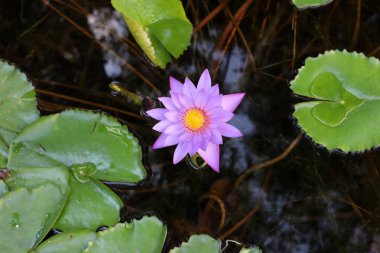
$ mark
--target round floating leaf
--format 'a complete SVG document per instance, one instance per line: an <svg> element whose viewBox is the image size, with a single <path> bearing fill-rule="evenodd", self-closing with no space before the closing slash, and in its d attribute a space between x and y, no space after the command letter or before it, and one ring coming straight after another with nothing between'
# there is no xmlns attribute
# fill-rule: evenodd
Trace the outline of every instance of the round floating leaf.
<svg viewBox="0 0 380 253"><path fill-rule="evenodd" d="M133 36L144 52L152 62L164 69L166 65L171 59L170 54L176 58L180 56L189 45L192 31L192 26L187 18L180 0L157 0L153 1L149 0L112 0L113 7L122 14Z"/></svg>
<svg viewBox="0 0 380 253"><path fill-rule="evenodd" d="M170 249L170 253L220 253L221 251L221 242L218 240L216 240L208 235L203 234L201 235L192 235L189 240L190 241L182 243L180 247L177 247L171 250Z"/></svg>
<svg viewBox="0 0 380 253"><path fill-rule="evenodd" d="M62 233L49 238L38 246L34 253L80 253L87 248L88 242L96 239L98 235L94 232L86 230L78 230L71 233Z"/></svg>
<svg viewBox="0 0 380 253"><path fill-rule="evenodd" d="M144 217L140 220L133 220L131 223L119 224L104 231L98 232L98 237L96 240L89 242L87 250L82 251L86 253L123 252L157 253L161 252L167 234L166 228L160 220L155 217Z"/></svg>
<svg viewBox="0 0 380 253"><path fill-rule="evenodd" d="M39 115L34 89L31 83L27 80L26 76L13 66L2 60L0 60L0 127L13 132L19 132L26 126L38 119Z"/></svg>
<svg viewBox="0 0 380 253"><path fill-rule="evenodd" d="M257 247L249 248L242 248L239 253L262 253L262 251L259 247L255 246Z"/></svg>
<svg viewBox="0 0 380 253"><path fill-rule="evenodd" d="M14 253L27 252L31 250L43 239L54 223L59 214L62 210L66 199L66 196L59 187L48 183L32 190L25 188L17 188L16 190L5 193L0 199L0 252Z"/></svg>
<svg viewBox="0 0 380 253"><path fill-rule="evenodd" d="M303 102L295 105L294 116L302 128L313 140L329 149L339 149L346 152L354 152L363 151L380 145L380 133L378 129L380 122L380 60L357 53L350 53L346 51L329 51L315 58L308 58L296 77L291 83L291 88L295 94L314 99L314 101Z"/></svg>
<svg viewBox="0 0 380 253"><path fill-rule="evenodd" d="M78 229L87 229L94 230L104 225L111 226L115 224L119 221L119 213L123 203L115 193L95 178L89 177L83 182L78 181L75 176L71 175L69 181L71 192L63 211L54 227L62 231L72 231Z"/></svg>
<svg viewBox="0 0 380 253"><path fill-rule="evenodd" d="M334 0L292 0L294 5L298 8L300 9L312 7L317 7L325 5L330 3Z"/></svg>
<svg viewBox="0 0 380 253"><path fill-rule="evenodd" d="M89 111L75 110L68 110L61 113L42 117L22 131L10 146L8 168L14 170L25 167L50 167L64 164L63 165L70 167L77 164L92 163L96 166L96 172L94 177L101 180L134 183L144 179L146 172L142 162L142 152L138 140L129 132L127 127L121 124L115 119L104 114Z"/></svg>

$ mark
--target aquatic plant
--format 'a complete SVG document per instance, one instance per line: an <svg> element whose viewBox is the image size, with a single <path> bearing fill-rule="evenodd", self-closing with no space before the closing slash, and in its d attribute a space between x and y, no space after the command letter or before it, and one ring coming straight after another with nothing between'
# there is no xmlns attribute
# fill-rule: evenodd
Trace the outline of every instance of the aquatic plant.
<svg viewBox="0 0 380 253"><path fill-rule="evenodd" d="M40 117L37 109L34 89L23 74L10 64L0 61L0 90L4 92L1 102L5 101L14 106L12 112L8 106L0 107L0 117L3 121L0 128L1 153L3 157L0 172L0 252L16 253L25 252L47 253L60 252L80 253L87 252L129 252L159 253L163 249L168 229L158 218L145 216L138 220L133 220L129 223L119 223L119 211L123 204L119 197L99 180L136 183L145 178L146 172L142 162L141 148L137 140L129 131L127 127L121 124L115 119L102 113L80 110L67 110L60 113ZM206 235L197 235L182 247L174 249L170 252L194 252L221 253L220 242ZM43 241L46 235L53 227L63 232ZM204 245L204 238L213 241L214 251L208 251L209 245ZM109 226L107 230L95 232L98 227ZM226 104L230 109L240 103L241 99L233 104ZM207 80L201 85L212 85ZM208 73L203 77L209 79ZM20 87L16 92L14 87ZM247 252L245 248L240 252Z"/></svg>
<svg viewBox="0 0 380 253"><path fill-rule="evenodd" d="M157 149L173 145L177 145L173 157L173 163L176 164L184 158L188 153L191 157L197 152L214 171L219 172L219 145L223 143L222 136L229 137L242 137L241 132L235 127L227 123L234 116L233 112L242 100L245 94L240 93L225 95L220 94L218 84L212 86L210 74L206 68L202 74L198 82L197 87L186 77L184 84L170 76L170 93L171 97L159 97L165 108L158 108L147 111L147 114L153 118L160 121L152 129L162 133L154 144L152 148Z"/></svg>
<svg viewBox="0 0 380 253"><path fill-rule="evenodd" d="M334 0L292 0L293 4L298 8L302 9L304 8L317 7L325 5L330 3Z"/></svg>
<svg viewBox="0 0 380 253"><path fill-rule="evenodd" d="M291 83L291 88L295 94L313 99L310 101L295 104L294 116L297 120L299 125L314 141L330 150L337 149L347 152L357 152L366 150L380 145L380 135L378 128L380 121L379 113L380 103L380 61L372 57L367 57L361 53L333 50L312 58L306 59L305 66L300 69L298 74Z"/></svg>
<svg viewBox="0 0 380 253"><path fill-rule="evenodd" d="M222 242L219 240L217 240L208 235L204 234L200 234L198 235L192 235L187 242L184 242L178 247L173 248L169 253L220 253L225 250L223 249L222 248ZM238 252L241 253L262 253L262 251L258 248L260 247L252 247L248 248L243 248Z"/></svg>
<svg viewBox="0 0 380 253"><path fill-rule="evenodd" d="M7 162L8 154L8 146L21 130L39 118L39 113L37 109L37 102L33 85L28 81L26 75L13 66L2 60L0 60L0 76L2 77L0 80L0 167L5 167Z"/></svg>
<svg viewBox="0 0 380 253"><path fill-rule="evenodd" d="M112 0L112 4L116 10L121 13L131 33L134 37L141 48L152 62L162 68L165 68L167 63L171 61L171 55L177 59L189 45L192 31L192 25L187 18L181 2L178 0Z"/></svg>

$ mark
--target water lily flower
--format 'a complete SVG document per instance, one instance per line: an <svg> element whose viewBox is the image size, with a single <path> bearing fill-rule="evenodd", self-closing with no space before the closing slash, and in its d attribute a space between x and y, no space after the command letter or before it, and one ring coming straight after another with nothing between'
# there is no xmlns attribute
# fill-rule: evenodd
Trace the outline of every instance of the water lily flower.
<svg viewBox="0 0 380 253"><path fill-rule="evenodd" d="M191 157L197 152L214 171L219 172L219 145L223 143L222 136L229 137L241 137L242 133L235 127L227 123L234 116L233 112L243 99L245 93L240 93L225 95L219 94L219 87L217 84L212 86L210 74L206 68L202 74L198 82L197 87L186 77L184 84L170 76L170 93L171 97L158 97L165 108L158 108L147 111L147 114L153 118L160 121L152 129L162 133L154 144L152 149L157 149L173 145L177 145L173 158L173 163L176 164L184 158L188 153Z"/></svg>

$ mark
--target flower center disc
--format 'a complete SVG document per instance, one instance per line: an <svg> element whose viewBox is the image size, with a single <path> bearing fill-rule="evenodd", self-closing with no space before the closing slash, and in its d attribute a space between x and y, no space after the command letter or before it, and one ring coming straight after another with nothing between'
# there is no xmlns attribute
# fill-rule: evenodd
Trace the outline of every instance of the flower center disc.
<svg viewBox="0 0 380 253"><path fill-rule="evenodd" d="M201 110L196 108L194 108L186 111L184 118L184 123L187 129L188 129L191 131L196 131L203 127L205 125L206 121L206 117L205 113Z"/></svg>

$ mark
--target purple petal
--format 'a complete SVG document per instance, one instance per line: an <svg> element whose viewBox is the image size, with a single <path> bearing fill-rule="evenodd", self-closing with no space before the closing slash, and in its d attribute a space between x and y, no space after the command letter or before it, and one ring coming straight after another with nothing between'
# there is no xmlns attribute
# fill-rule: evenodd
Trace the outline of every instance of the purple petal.
<svg viewBox="0 0 380 253"><path fill-rule="evenodd" d="M174 104L171 98L169 97L160 97L158 98L168 110L177 110L177 109Z"/></svg>
<svg viewBox="0 0 380 253"><path fill-rule="evenodd" d="M210 141L215 144L219 144L218 145L223 143L223 141L222 136L218 130L212 130L211 132Z"/></svg>
<svg viewBox="0 0 380 253"><path fill-rule="evenodd" d="M234 113L233 113L229 111L224 111L224 110L220 112L218 118L219 121L223 122L227 122L233 118L234 117Z"/></svg>
<svg viewBox="0 0 380 253"><path fill-rule="evenodd" d="M211 130L207 128L205 128L202 134L204 139L206 139L208 141L210 139L211 135Z"/></svg>
<svg viewBox="0 0 380 253"><path fill-rule="evenodd" d="M149 116L157 120L164 120L165 118L165 113L169 111L168 110L163 108L155 108L157 109L152 109L145 112L149 115Z"/></svg>
<svg viewBox="0 0 380 253"><path fill-rule="evenodd" d="M153 130L155 130L159 132L164 132L169 126L173 124L173 123L167 120L165 120L158 122L153 128Z"/></svg>
<svg viewBox="0 0 380 253"><path fill-rule="evenodd" d="M211 133L210 129L207 129L207 128L203 130L202 135L202 141L200 145L200 147L204 152L207 148L207 146L211 138L212 133Z"/></svg>
<svg viewBox="0 0 380 253"><path fill-rule="evenodd" d="M168 120L172 122L179 122L181 119L181 113L178 111L167 111L164 115L164 117Z"/></svg>
<svg viewBox="0 0 380 253"><path fill-rule="evenodd" d="M207 138L203 138L202 143L201 141L200 149L204 151L206 150L208 145L209 141Z"/></svg>
<svg viewBox="0 0 380 253"><path fill-rule="evenodd" d="M208 70L206 69L205 69L202 74L198 82L197 86L197 90L205 89L205 90L210 88L211 86L211 78Z"/></svg>
<svg viewBox="0 0 380 253"><path fill-rule="evenodd" d="M229 124L225 123L224 123L219 126L219 130L222 135L228 137L239 137L243 136L241 132L235 127Z"/></svg>
<svg viewBox="0 0 380 253"><path fill-rule="evenodd" d="M168 127L166 128L164 132L165 134L176 135L182 134L184 130L184 127L182 125L175 123L173 124L172 124Z"/></svg>
<svg viewBox="0 0 380 253"><path fill-rule="evenodd" d="M190 144L191 144L189 148L189 152L191 156L195 154L200 147L202 141L202 137L198 134L195 134L191 140Z"/></svg>
<svg viewBox="0 0 380 253"><path fill-rule="evenodd" d="M206 105L207 101L207 97L205 92L202 90L200 91L198 91L196 95L194 103L197 107L202 108Z"/></svg>
<svg viewBox="0 0 380 253"><path fill-rule="evenodd" d="M188 142L180 142L176 148L174 153L173 160L173 164L176 164L184 158L188 152Z"/></svg>
<svg viewBox="0 0 380 253"><path fill-rule="evenodd" d="M208 100L206 105L205 108L207 111L210 110L215 107L221 107L221 104L223 95L209 95L210 99Z"/></svg>
<svg viewBox="0 0 380 253"><path fill-rule="evenodd" d="M234 94L224 95L222 98L222 104L223 110L233 112L240 103L245 95L245 93L236 93Z"/></svg>
<svg viewBox="0 0 380 253"><path fill-rule="evenodd" d="M201 150L200 148L198 151L198 153L205 161L214 171L219 172L219 145L209 143L207 147L206 151Z"/></svg>
<svg viewBox="0 0 380 253"><path fill-rule="evenodd" d="M222 108L221 106L217 106L212 108L208 110L207 111L208 115L212 118L218 118L220 113L222 112Z"/></svg>
<svg viewBox="0 0 380 253"><path fill-rule="evenodd" d="M182 142L191 140L192 136L193 136L193 134L186 131L180 135L179 138L179 142Z"/></svg>
<svg viewBox="0 0 380 253"><path fill-rule="evenodd" d="M194 85L191 80L190 80L187 78L186 77L183 88L183 92L186 96L190 98L194 97L194 96L196 93L196 89Z"/></svg>
<svg viewBox="0 0 380 253"><path fill-rule="evenodd" d="M163 134L162 133L153 145L153 149L157 149L170 146L175 145L178 143L178 136L169 135Z"/></svg>
<svg viewBox="0 0 380 253"><path fill-rule="evenodd" d="M178 97L179 101L184 109L188 109L188 108L192 107L192 103L188 97L189 96L184 95L186 94L180 93L179 92Z"/></svg>
<svg viewBox="0 0 380 253"><path fill-rule="evenodd" d="M183 92L183 84L176 79L172 77L169 78L170 86L170 90L176 92Z"/></svg>
<svg viewBox="0 0 380 253"><path fill-rule="evenodd" d="M170 91L171 97L171 99L173 103L177 109L178 110L182 111L184 109L181 103L180 104L179 95L181 93L171 92Z"/></svg>
<svg viewBox="0 0 380 253"><path fill-rule="evenodd" d="M213 86L212 86L210 90L208 91L210 95L219 95L219 85L217 84Z"/></svg>

